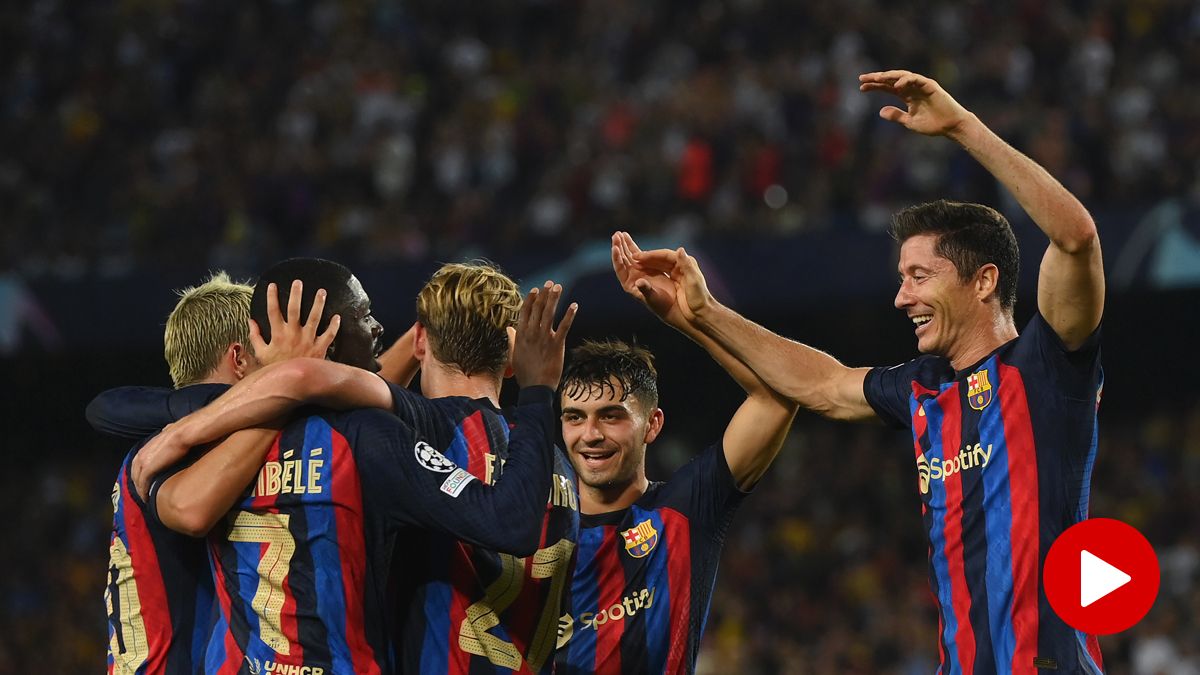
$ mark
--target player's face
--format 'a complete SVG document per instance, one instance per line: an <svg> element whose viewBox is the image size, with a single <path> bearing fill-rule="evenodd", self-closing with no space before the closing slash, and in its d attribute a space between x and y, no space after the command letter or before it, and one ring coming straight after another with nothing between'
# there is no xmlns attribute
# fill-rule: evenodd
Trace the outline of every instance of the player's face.
<svg viewBox="0 0 1200 675"><path fill-rule="evenodd" d="M593 488L621 487L635 480L644 470L645 451L648 441L652 440L650 419L657 411L646 411L634 395L621 400L622 388L615 380L611 388L589 390L585 387L574 397L562 395L562 433L569 452L570 459L582 483Z"/></svg>
<svg viewBox="0 0 1200 675"><path fill-rule="evenodd" d="M372 316L370 300L358 279L352 275L348 281L350 299L346 307L340 310L341 322L334 344L332 356L338 362L376 372L381 369L377 358L382 351L382 340L383 326Z"/></svg>
<svg viewBox="0 0 1200 675"><path fill-rule="evenodd" d="M911 237L901 245L899 267L900 287L895 297L894 306L905 312L913 322L920 352L948 356L962 339L962 334L973 325L968 319L976 304L972 285L961 280L953 263L935 252L936 235L924 234Z"/></svg>

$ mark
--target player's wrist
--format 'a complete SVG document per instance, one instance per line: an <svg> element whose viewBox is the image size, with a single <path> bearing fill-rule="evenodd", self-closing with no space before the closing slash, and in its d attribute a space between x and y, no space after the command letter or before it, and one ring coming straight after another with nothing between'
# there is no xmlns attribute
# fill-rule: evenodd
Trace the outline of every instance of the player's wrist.
<svg viewBox="0 0 1200 675"><path fill-rule="evenodd" d="M967 149L977 146L979 141L987 131L986 127L974 112L966 111L964 117L956 124L946 131L945 136Z"/></svg>

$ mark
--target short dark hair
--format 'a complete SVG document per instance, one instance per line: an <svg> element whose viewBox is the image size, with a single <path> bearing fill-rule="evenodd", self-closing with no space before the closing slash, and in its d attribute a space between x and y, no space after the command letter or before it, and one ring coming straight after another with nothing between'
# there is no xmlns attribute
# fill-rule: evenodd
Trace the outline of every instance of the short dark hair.
<svg viewBox="0 0 1200 675"><path fill-rule="evenodd" d="M999 271L997 295L1004 310L1011 311L1015 305L1019 272L1019 249L1012 227L1004 216L994 209L980 204L949 201L943 199L906 208L896 213L892 218L891 235L901 244L911 237L923 234L933 234L937 236L935 252L953 263L961 280L968 281L984 264L995 264Z"/></svg>
<svg viewBox="0 0 1200 675"><path fill-rule="evenodd" d="M622 390L619 400L624 401L632 394L648 411L658 406L657 374L652 353L644 347L614 339L604 340L588 340L571 350L569 361L562 378L561 391L570 398L586 392L590 396L603 396L608 392L616 394L613 379L619 384Z"/></svg>
<svg viewBox="0 0 1200 675"><path fill-rule="evenodd" d="M303 282L302 299L300 313L303 321L311 310L317 289L325 289L327 293L325 305L318 328L318 334L325 331L333 314L344 313L351 299L349 283L352 273L347 267L336 262L318 258L292 258L277 263L263 272L255 286L250 309L251 317L258 323L263 339L269 342L271 338L270 327L267 315L267 288L270 283L277 284L280 309L285 315L292 282L297 279Z"/></svg>

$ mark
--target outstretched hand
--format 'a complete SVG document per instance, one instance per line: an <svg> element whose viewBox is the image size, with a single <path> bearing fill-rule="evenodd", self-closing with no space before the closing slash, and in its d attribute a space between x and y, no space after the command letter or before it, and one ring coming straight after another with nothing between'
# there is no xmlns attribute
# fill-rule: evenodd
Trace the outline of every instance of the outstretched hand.
<svg viewBox="0 0 1200 675"><path fill-rule="evenodd" d="M333 315L324 333L317 335L317 329L326 303L327 293L325 289L318 290L306 321L301 323L300 314L304 283L298 279L292 282L288 303L286 320L280 310L277 286L273 283L268 285L266 297L268 318L271 331L271 339L269 343L264 340L257 322L250 320L250 341L256 356L263 366L292 358L309 357L324 359L330 346L337 334L340 323L340 315Z"/></svg>
<svg viewBox="0 0 1200 675"><path fill-rule="evenodd" d="M893 94L904 102L906 110L893 106L885 106L878 112L883 119L898 123L910 130L923 134L949 136L960 130L973 115L954 99L934 79L904 69L860 74L860 92L881 92Z"/></svg>
<svg viewBox="0 0 1200 675"><path fill-rule="evenodd" d="M562 286L548 280L542 289L532 288L522 305L518 319L513 357L513 371L518 383L522 387L541 385L556 389L562 376L565 354L565 341L579 306L574 302L568 307L556 330L553 323L562 290Z"/></svg>
<svg viewBox="0 0 1200 675"><path fill-rule="evenodd" d="M628 294L644 304L667 324L681 330L685 330L692 317L685 303L682 308L676 301L678 291L675 282L665 273L639 267L635 262L635 257L643 253L627 232L617 232L612 235L612 262L614 271L623 290Z"/></svg>
<svg viewBox="0 0 1200 675"><path fill-rule="evenodd" d="M618 233L629 248L622 248L627 260L632 260L631 268L636 272L631 274L633 291L626 287L627 292L636 293L661 317L671 325L675 325L660 309L664 310L660 296L669 292L679 316L689 324L693 323L699 314L716 304L695 258L689 255L683 247L674 250L664 249L639 251L628 233ZM668 291L662 279L669 280L672 290ZM625 288L625 279L621 284Z"/></svg>

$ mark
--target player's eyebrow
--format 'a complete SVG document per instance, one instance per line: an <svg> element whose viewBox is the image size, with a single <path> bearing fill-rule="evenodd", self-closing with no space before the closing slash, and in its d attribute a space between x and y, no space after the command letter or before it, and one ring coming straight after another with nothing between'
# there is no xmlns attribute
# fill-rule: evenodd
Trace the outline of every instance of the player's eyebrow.
<svg viewBox="0 0 1200 675"><path fill-rule="evenodd" d="M625 413L625 409L623 406L615 404L611 404L598 409L595 413L602 414L617 412ZM562 412L564 414L575 414L583 416L586 416L586 412L580 408L572 406L563 407Z"/></svg>

